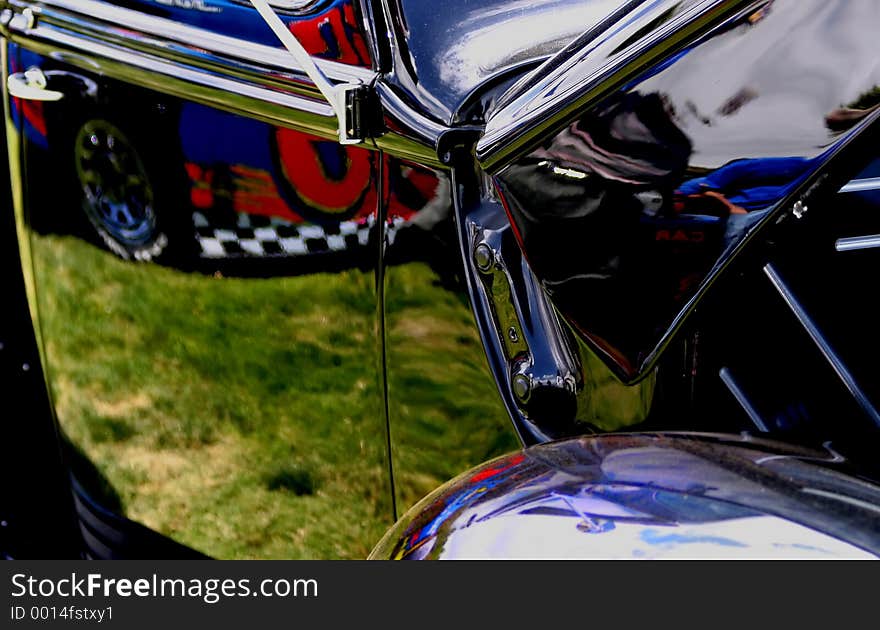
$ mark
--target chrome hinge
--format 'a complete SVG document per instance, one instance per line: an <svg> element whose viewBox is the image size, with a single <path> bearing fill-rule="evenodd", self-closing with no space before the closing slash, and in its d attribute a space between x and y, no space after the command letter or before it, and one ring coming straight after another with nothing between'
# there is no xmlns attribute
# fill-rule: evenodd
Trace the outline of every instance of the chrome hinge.
<svg viewBox="0 0 880 630"><path fill-rule="evenodd" d="M376 119L377 109L373 106L374 100L370 86L363 84L333 84L291 31L284 24L266 0L249 0L269 27L327 100L335 113L338 121L338 136L340 144L357 144L368 138L373 130L372 121Z"/></svg>
<svg viewBox="0 0 880 630"><path fill-rule="evenodd" d="M380 118L376 95L370 86L364 85L344 85L339 87L342 96L343 114L340 118L339 140L343 144L357 143L372 137L377 134Z"/></svg>

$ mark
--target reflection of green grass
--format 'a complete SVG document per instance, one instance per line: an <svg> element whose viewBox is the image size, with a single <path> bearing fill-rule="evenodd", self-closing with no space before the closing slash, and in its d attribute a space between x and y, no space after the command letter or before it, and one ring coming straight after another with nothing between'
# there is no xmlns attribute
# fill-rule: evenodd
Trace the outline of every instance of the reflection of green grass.
<svg viewBox="0 0 880 630"><path fill-rule="evenodd" d="M425 265L408 265L389 268L386 294L390 414L395 454L395 476L401 512L441 483L469 467L516 448L518 444L488 369L471 310L458 294L432 287L433 275Z"/></svg>
<svg viewBox="0 0 880 630"><path fill-rule="evenodd" d="M61 425L71 440L88 456L118 495L126 515L209 554L224 557L363 557L390 523L383 426L376 369L377 359L373 275L359 271L270 279L214 278L155 266L125 263L76 239L36 236L33 243L42 321L54 397ZM494 453L514 446L499 418L496 402L466 305L432 282L428 268L414 265L396 269L395 282L413 302L400 304L400 326L391 333L392 341L420 335L403 354L402 389L407 397L400 442L407 499ZM465 349L467 358L437 370L430 356ZM429 304L440 305L431 316Z"/></svg>

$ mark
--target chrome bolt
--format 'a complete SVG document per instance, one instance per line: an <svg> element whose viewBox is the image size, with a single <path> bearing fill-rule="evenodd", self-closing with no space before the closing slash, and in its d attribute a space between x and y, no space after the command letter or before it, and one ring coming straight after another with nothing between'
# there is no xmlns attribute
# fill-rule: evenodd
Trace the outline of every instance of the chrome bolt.
<svg viewBox="0 0 880 630"><path fill-rule="evenodd" d="M484 243L480 243L474 250L474 260L477 267L480 271L486 273L491 269L494 261L494 255L490 247Z"/></svg>
<svg viewBox="0 0 880 630"><path fill-rule="evenodd" d="M792 208L792 214L798 219L802 219L808 211L808 207L801 201L797 201Z"/></svg>
<svg viewBox="0 0 880 630"><path fill-rule="evenodd" d="M24 372L28 372L30 370L30 366L28 363L24 363L23 365L22 363L22 369Z"/></svg>
<svg viewBox="0 0 880 630"><path fill-rule="evenodd" d="M512 343L518 343L519 339L518 333L516 327L512 326L508 328L507 334L508 332L508 337Z"/></svg>
<svg viewBox="0 0 880 630"><path fill-rule="evenodd" d="M512 382L512 387L514 395L522 402L526 402L529 398L531 386L530 380L526 375L519 374L514 376Z"/></svg>

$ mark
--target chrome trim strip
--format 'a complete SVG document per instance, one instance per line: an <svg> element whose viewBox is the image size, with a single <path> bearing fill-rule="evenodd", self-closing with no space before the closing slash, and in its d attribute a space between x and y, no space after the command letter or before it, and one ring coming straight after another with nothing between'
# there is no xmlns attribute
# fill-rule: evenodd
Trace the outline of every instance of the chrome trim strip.
<svg viewBox="0 0 880 630"><path fill-rule="evenodd" d="M667 22L624 48L627 40L680 4L680 0L657 0L637 18L619 28L611 27L596 40L588 42L578 50L565 49L522 80L519 85L531 84L535 76L534 85L493 113L487 122L485 134L476 145L476 156L482 168L493 173L531 148L542 136L575 112L596 103L637 75L650 65L686 42L754 4L756 0L698 0ZM548 68L553 68L546 76L540 77Z"/></svg>
<svg viewBox="0 0 880 630"><path fill-rule="evenodd" d="M719 372L719 377L741 407L759 431L763 433L769 432L769 429L758 411L754 407L730 371L727 367L723 367Z"/></svg>
<svg viewBox="0 0 880 630"><path fill-rule="evenodd" d="M292 127L329 138L337 138L337 121L327 102L286 50L253 43L213 33L97 0L8 0L18 13L0 31L8 39L33 51L110 78L134 83L176 97L201 103L277 125ZM388 93L380 97L399 125L363 147L377 145L394 156L442 167L437 154L438 138L449 128L433 123L394 96L387 104ZM372 84L379 75L372 70L318 59L317 64L334 82ZM20 12L33 7L38 16L35 24L29 22Z"/></svg>
<svg viewBox="0 0 880 630"><path fill-rule="evenodd" d="M880 190L880 177L868 178L852 180L841 188L839 192L841 193L862 192L876 190Z"/></svg>
<svg viewBox="0 0 880 630"><path fill-rule="evenodd" d="M862 236L841 238L836 240L835 245L836 251L841 252L876 248L880 248L880 234L876 235L868 235Z"/></svg>
<svg viewBox="0 0 880 630"><path fill-rule="evenodd" d="M336 138L338 126L333 110L307 76L291 66L295 64L287 51L241 41L93 0L46 0L39 5L31 5L20 0L13 0L11 5L21 10L31 6L38 7L36 23L32 24L23 13L16 14L3 29L4 37L33 51L108 77L137 84L165 93L279 125L293 127L328 138ZM377 75L373 71L321 60L320 65L334 81L342 80L357 83L371 83ZM119 20L125 27L96 21L96 17L106 20ZM96 16L83 15L82 10L95 10ZM219 49L214 54L208 47ZM65 12L72 7L76 13Z"/></svg>
<svg viewBox="0 0 880 630"><path fill-rule="evenodd" d="M269 4L274 8L284 11L294 12L297 14L306 14L318 4L322 0L269 0ZM247 5L248 0L235 0L236 2Z"/></svg>
<svg viewBox="0 0 880 630"><path fill-rule="evenodd" d="M376 138L376 143L379 148L401 158L414 160L430 166L448 168L439 160L438 151L441 136L450 129L424 116L411 108L397 95L393 89L380 79L375 85L375 90L382 105L385 125L390 131Z"/></svg>
<svg viewBox="0 0 880 630"><path fill-rule="evenodd" d="M13 28L7 36L14 43L20 44L37 53L52 57L76 67L159 91L163 93L201 103L275 124L294 127L330 138L336 137L337 127L336 117L327 102L256 86L196 70L117 47L94 42L60 30L39 25L35 28L20 35Z"/></svg>
<svg viewBox="0 0 880 630"><path fill-rule="evenodd" d="M263 68L270 67L305 74L305 70L297 65L286 50L215 33L135 10L123 8L98 0L39 0L32 2L21 0L10 0L10 6L19 8L32 7L42 21L74 27L73 21L78 19L76 26L92 31L89 35L128 44L142 43L159 49L153 53L161 56L161 50L167 49L169 41L180 43L195 57L203 57L208 53L227 59L232 58L257 65ZM337 82L356 83L370 83L376 75L373 70L326 60L318 59L317 64L325 74Z"/></svg>

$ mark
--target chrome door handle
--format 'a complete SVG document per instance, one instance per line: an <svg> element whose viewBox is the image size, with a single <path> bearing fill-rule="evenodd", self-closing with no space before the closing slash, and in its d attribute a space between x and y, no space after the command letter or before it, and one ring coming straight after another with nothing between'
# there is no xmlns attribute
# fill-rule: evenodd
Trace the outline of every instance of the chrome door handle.
<svg viewBox="0 0 880 630"><path fill-rule="evenodd" d="M48 82L44 73L38 68L32 67L24 72L11 74L7 80L7 87L8 91L11 96L27 100L42 101L56 101L61 100L65 95L61 92L47 89Z"/></svg>

